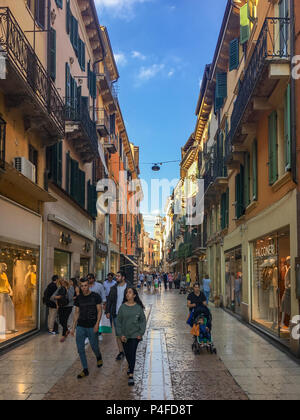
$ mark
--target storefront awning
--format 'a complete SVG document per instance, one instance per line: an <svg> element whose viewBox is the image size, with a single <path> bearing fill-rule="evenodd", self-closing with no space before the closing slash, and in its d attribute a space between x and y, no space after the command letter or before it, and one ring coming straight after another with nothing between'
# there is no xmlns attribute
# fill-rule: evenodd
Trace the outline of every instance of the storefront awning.
<svg viewBox="0 0 300 420"><path fill-rule="evenodd" d="M124 253L124 256L133 266L138 267L138 265L126 255Z"/></svg>

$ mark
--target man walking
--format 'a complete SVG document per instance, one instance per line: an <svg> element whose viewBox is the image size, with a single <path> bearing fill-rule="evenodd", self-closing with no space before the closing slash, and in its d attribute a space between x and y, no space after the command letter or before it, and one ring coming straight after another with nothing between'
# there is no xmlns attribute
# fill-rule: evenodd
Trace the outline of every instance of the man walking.
<svg viewBox="0 0 300 420"><path fill-rule="evenodd" d="M55 335L58 334L54 330L54 326L56 322L57 313L58 311L57 306L55 302L50 300L52 295L57 291L57 282L59 278L57 275L54 275L51 282L47 287L44 293L43 299L43 303L47 306L49 312L48 315L48 330L49 334Z"/></svg>
<svg viewBox="0 0 300 420"><path fill-rule="evenodd" d="M105 294L107 298L108 297L111 289L113 286L117 284L115 280L114 279L114 275L113 273L109 273L106 280L105 280L103 285L105 290Z"/></svg>
<svg viewBox="0 0 300 420"><path fill-rule="evenodd" d="M104 286L101 283L97 282L96 281L95 276L93 273L89 273L87 277L89 284L90 291L95 293L99 294L102 300L102 303L105 304L106 302L106 295Z"/></svg>
<svg viewBox="0 0 300 420"><path fill-rule="evenodd" d="M115 329L116 334L116 321L119 310L124 301L125 291L128 286L129 286L126 281L126 277L125 273L120 271L116 275L117 284L111 287L109 295L107 299L106 308L105 312L108 319L110 319L112 324L113 324ZM120 338L116 336L116 341L119 349L119 353L116 358L116 360L121 360L125 357L123 346Z"/></svg>
<svg viewBox="0 0 300 420"><path fill-rule="evenodd" d="M76 378L81 379L89 375L88 367L85 349L85 339L88 338L92 349L97 359L97 367L99 368L103 365L102 356L99 347L98 334L100 321L102 313L101 298L99 294L90 291L88 279L82 279L80 284L81 294L77 296L74 304L75 306L75 312L73 326L70 334L74 336L76 328L76 340L77 348L80 358L82 364L83 370Z"/></svg>

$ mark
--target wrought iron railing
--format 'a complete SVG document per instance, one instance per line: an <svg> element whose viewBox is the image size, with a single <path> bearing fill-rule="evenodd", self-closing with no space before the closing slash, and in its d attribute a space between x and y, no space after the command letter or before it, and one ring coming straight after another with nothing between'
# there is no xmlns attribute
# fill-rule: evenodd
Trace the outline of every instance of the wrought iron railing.
<svg viewBox="0 0 300 420"><path fill-rule="evenodd" d="M98 139L96 127L96 122L92 121L90 117L89 110L86 104L82 99L76 106L70 101L71 105L66 105L65 109L66 113L65 117L67 121L73 121L81 124L82 129L85 135L85 137L89 139L94 150L97 151L98 149Z"/></svg>
<svg viewBox="0 0 300 420"><path fill-rule="evenodd" d="M110 123L108 115L105 109L103 108L95 108L95 119L97 123L97 125L103 126L107 129L108 133L110 128Z"/></svg>
<svg viewBox="0 0 300 420"><path fill-rule="evenodd" d="M2 170L5 166L5 150L6 132L6 123L1 117L0 120L0 168L2 168Z"/></svg>
<svg viewBox="0 0 300 420"><path fill-rule="evenodd" d="M105 62L104 65L103 70L100 71L97 75L98 78L103 79L105 78L106 80L112 96L116 101L118 98L118 93L117 88L116 88L114 83L112 82L108 71L106 67Z"/></svg>
<svg viewBox="0 0 300 420"><path fill-rule="evenodd" d="M244 78L241 84L239 92L236 100L231 118L231 128L226 140L227 145L226 150L226 155L231 152L231 145L246 109L264 69L266 64L274 61L279 62L290 59L290 18L274 18L272 17L265 20L249 64L245 72Z"/></svg>
<svg viewBox="0 0 300 420"><path fill-rule="evenodd" d="M0 7L0 44L1 52L5 54L10 63L18 72L24 81L28 83L37 100L53 118L63 136L64 130L64 104L53 82L47 73L28 40L11 12L9 8Z"/></svg>
<svg viewBox="0 0 300 420"><path fill-rule="evenodd" d="M226 164L225 166L225 161L224 157L222 157L220 158L216 157L213 162L213 180L215 180L217 178L226 178L228 174Z"/></svg>

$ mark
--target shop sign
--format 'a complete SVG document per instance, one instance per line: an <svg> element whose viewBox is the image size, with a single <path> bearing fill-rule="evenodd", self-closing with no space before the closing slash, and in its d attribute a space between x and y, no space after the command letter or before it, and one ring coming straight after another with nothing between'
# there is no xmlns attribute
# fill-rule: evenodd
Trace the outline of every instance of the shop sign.
<svg viewBox="0 0 300 420"><path fill-rule="evenodd" d="M108 253L108 245L104 243L99 240L97 240L96 243L96 250L97 254L101 254L101 255L105 254L106 256Z"/></svg>
<svg viewBox="0 0 300 420"><path fill-rule="evenodd" d="M68 245L72 243L72 239L70 234L67 234L63 232L61 232L60 235L60 243L66 245Z"/></svg>
<svg viewBox="0 0 300 420"><path fill-rule="evenodd" d="M276 256L276 249L275 244L272 244L258 248L256 248L256 257L263 257Z"/></svg>
<svg viewBox="0 0 300 420"><path fill-rule="evenodd" d="M89 253L91 249L91 245L90 242L86 241L84 245L83 250L85 253Z"/></svg>

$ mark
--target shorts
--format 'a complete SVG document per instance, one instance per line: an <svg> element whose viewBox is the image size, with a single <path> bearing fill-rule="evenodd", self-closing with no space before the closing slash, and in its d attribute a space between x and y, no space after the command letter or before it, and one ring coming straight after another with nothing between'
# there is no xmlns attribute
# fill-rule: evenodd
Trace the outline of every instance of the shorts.
<svg viewBox="0 0 300 420"><path fill-rule="evenodd" d="M158 288L158 284L156 284L154 286L156 290Z"/></svg>

